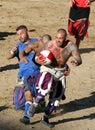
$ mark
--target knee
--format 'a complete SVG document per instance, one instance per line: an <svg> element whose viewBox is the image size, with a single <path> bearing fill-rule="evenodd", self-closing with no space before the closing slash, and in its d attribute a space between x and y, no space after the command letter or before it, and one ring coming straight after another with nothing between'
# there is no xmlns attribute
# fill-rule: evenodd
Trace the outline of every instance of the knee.
<svg viewBox="0 0 95 130"><path fill-rule="evenodd" d="M26 90L28 91L25 91L25 95L26 101L33 101L33 96L30 90Z"/></svg>

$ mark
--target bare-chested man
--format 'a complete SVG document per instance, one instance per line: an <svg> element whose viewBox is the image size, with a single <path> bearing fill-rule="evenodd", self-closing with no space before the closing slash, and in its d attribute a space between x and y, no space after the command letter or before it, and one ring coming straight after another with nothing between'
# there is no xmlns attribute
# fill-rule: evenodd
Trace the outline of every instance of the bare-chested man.
<svg viewBox="0 0 95 130"><path fill-rule="evenodd" d="M38 91L38 93L35 99L34 104L32 104L29 111L29 115L32 116L33 116L34 112L35 112L35 108L43 97L48 93L50 93L50 99L45 111L45 113L41 121L41 122L50 127L52 127L52 124L49 123L48 119L51 113L55 110L56 106L58 106L60 99L64 99L65 83L65 72L68 72L68 67L66 64L71 55L75 59L71 61L71 62L73 66L77 66L81 64L82 62L82 60L77 47L73 42L67 39L67 33L65 29L58 29L56 35L55 39L50 41L46 46L42 41L40 41L35 44L33 44L33 43L26 48L24 50L20 55L21 60L25 62L27 62L25 58L23 56L27 53L28 53L32 50L36 51L37 54L44 49L47 49L51 51L54 56L56 60L50 66L46 66L44 65L44 61L39 61L41 60L37 59L38 63L42 64L41 69L41 75L39 75L37 83ZM58 81L56 81L57 83L55 88L55 78ZM42 77L42 73L44 73L45 71L45 73L44 77ZM43 79L42 81L41 76ZM53 85L54 83L54 87Z"/></svg>

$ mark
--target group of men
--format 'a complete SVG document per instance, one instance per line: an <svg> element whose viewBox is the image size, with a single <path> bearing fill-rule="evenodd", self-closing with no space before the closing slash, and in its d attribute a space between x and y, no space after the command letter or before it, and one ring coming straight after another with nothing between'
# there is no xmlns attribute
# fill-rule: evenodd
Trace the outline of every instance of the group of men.
<svg viewBox="0 0 95 130"><path fill-rule="evenodd" d="M66 76L70 74L70 69L68 65L67 64L68 59L72 56L73 56L73 61L72 59L71 64L74 66L78 66L82 64L82 60L79 51L80 40L81 42L86 34L87 37L87 31L89 23L90 3L94 1L95 1L95 0L71 0L71 6L69 16L68 29L68 33L69 31L70 35L74 35L76 39L76 43L73 43L71 40L67 39L67 33L65 29L61 28L57 30L54 40L50 35L46 34L39 38L30 38L29 36L29 32L26 26L24 25L20 25L16 30L17 36L19 40L19 42L11 48L7 56L8 60L17 56L19 64L18 81L23 81L25 92L26 103L25 104L24 116L20 119L21 122L25 124L29 124L30 122L30 117L34 115L36 108L42 99L44 99L47 94L49 94L49 97L47 105L45 107L45 111L42 119L41 120L42 123L50 127L54 126L49 122L49 118L51 114L56 108L59 104L60 100L64 100L65 98L66 78ZM51 64L47 65L45 63L45 59L42 60L41 61L37 55L43 50L48 50L52 53L54 57L54 61ZM27 83L29 78L30 78L31 82L31 84Z"/></svg>
<svg viewBox="0 0 95 130"><path fill-rule="evenodd" d="M65 29L61 28L57 30L55 38L53 40L48 36L50 35L45 35L41 38L38 39L34 38L29 38L28 30L26 26L24 25L20 25L16 30L17 35L20 42L15 45L11 48L7 57L9 59L10 59L16 56L18 58L19 64L18 80L23 80L25 89L25 94L26 100L24 114L23 118L20 119L21 122L25 124L29 124L30 122L30 116L33 116L36 108L40 101L48 94L49 94L49 100L47 106L46 106L44 115L42 119L41 120L43 124L50 126L48 127L52 127L52 124L49 123L49 117L58 105L60 100L65 98L65 82L65 78L68 74L70 70L69 69L68 65L66 64L70 56L74 56L74 60L71 61L72 65L77 66L81 64L82 62L78 49L75 43L74 43L68 39L67 38L67 33ZM48 50L53 53L54 58L54 62L49 65L45 65L44 59L40 60L39 58L35 59L35 57L43 50ZM28 84L28 79L31 75L32 85ZM50 39L47 39L47 37L50 38ZM37 85L37 90L36 88Z"/></svg>

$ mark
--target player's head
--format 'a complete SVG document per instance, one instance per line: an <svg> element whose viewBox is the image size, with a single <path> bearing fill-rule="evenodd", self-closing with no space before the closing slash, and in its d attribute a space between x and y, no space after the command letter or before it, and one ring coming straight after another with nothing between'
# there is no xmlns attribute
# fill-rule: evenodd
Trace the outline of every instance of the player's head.
<svg viewBox="0 0 95 130"><path fill-rule="evenodd" d="M27 42L27 41L29 38L28 30L26 26L25 25L21 25L17 27L16 30L17 36L20 41L24 43Z"/></svg>
<svg viewBox="0 0 95 130"><path fill-rule="evenodd" d="M52 41L52 37L48 34L44 34L42 37L43 42L46 43L48 43L51 39Z"/></svg>
<svg viewBox="0 0 95 130"><path fill-rule="evenodd" d="M57 46L61 47L59 46L62 46L67 37L67 33L65 29L61 28L59 29L58 29L55 37L57 45Z"/></svg>

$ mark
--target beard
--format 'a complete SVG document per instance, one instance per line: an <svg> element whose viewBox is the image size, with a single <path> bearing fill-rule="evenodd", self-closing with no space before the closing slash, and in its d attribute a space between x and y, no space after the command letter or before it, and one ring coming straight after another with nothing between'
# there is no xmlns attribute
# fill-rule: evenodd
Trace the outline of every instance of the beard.
<svg viewBox="0 0 95 130"><path fill-rule="evenodd" d="M26 41L30 38L28 36L24 37L22 36L19 40L23 43L28 42Z"/></svg>

